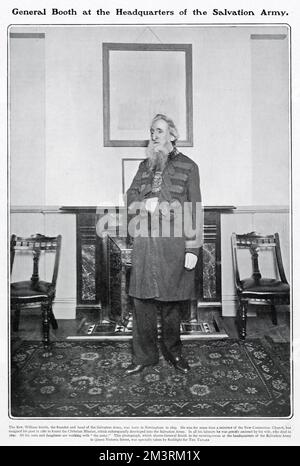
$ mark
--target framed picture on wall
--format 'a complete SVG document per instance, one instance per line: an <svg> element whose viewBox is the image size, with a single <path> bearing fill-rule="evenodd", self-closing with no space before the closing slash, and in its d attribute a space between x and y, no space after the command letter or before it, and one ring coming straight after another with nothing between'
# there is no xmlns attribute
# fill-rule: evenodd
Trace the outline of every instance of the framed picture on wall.
<svg viewBox="0 0 300 466"><path fill-rule="evenodd" d="M192 58L192 44L187 44L103 43L103 112L104 146L146 146L149 139L149 127L153 117L158 113L166 114L174 120L180 134L178 146L193 146L193 138Z"/></svg>
<svg viewBox="0 0 300 466"><path fill-rule="evenodd" d="M122 194L124 195L127 191L131 184L135 175L137 172L139 165L142 160L145 160L142 158L123 158L122 161Z"/></svg>

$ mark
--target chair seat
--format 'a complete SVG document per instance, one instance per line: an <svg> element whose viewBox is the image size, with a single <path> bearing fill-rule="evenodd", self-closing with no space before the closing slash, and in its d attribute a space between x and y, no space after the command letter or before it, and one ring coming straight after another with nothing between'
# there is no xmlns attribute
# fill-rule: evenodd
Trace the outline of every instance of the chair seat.
<svg viewBox="0 0 300 466"><path fill-rule="evenodd" d="M256 280L252 278L248 278L240 281L241 285L240 293L245 297L253 297L257 296L259 298L266 299L274 295L281 296L289 295L290 288L288 284L272 278L264 278Z"/></svg>
<svg viewBox="0 0 300 466"><path fill-rule="evenodd" d="M33 301L42 301L54 298L54 290L52 285L53 284L45 281L39 281L34 284L31 280L25 281L15 282L11 284L11 297L12 301L24 300L24 301L28 300Z"/></svg>

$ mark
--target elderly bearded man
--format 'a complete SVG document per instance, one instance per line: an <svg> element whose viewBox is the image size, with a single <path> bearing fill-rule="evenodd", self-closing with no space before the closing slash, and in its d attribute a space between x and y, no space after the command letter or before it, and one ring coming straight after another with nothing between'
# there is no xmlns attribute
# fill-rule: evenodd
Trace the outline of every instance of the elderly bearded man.
<svg viewBox="0 0 300 466"><path fill-rule="evenodd" d="M195 298L194 272L202 242L202 219L201 198L198 167L192 160L178 151L176 147L178 133L173 121L165 115L159 114L153 118L150 131L151 138L147 150L148 157L141 163L130 187L127 192L127 204L129 214L140 212L141 225L143 221L142 211L151 225L146 229L140 228L139 234L135 234L132 255L132 267L128 294L134 298L133 325L133 353L132 364L125 370L125 376L139 373L147 366L156 364L159 358L157 342L157 311L161 311L161 329L162 351L166 360L182 373L187 373L190 368L188 362L182 357L182 344L180 338L180 327L183 302ZM164 219L168 219L170 228L167 235L161 233ZM178 225L183 228L178 235Z"/></svg>

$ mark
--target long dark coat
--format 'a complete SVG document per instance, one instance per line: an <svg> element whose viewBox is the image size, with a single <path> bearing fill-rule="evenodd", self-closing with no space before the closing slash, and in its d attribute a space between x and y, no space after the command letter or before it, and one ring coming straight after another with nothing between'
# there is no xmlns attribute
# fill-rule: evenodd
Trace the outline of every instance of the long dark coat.
<svg viewBox="0 0 300 466"><path fill-rule="evenodd" d="M201 200L198 166L192 160L175 149L169 156L162 175L162 181L159 202L165 202L165 205L178 206L182 223L182 234L179 236L173 232L175 215L171 212L170 230L174 234L170 237L162 237L161 232L161 222L162 216L161 212L156 214L159 218L159 223L151 224L148 237L136 236L133 243L131 275L130 279L129 294L134 297L142 299L152 298L163 301L181 301L195 298L195 269L189 270L184 268L186 251L198 255L202 240L203 216L198 227L197 234L190 235L189 226L193 227L195 233L195 220L196 204L199 208ZM151 192L151 185L153 174L148 165L148 161L144 160L140 165L127 194L127 207L132 206L134 202L143 202ZM185 201L191 203L184 218L182 214ZM149 220L151 214L144 213ZM184 225L190 225L185 228Z"/></svg>

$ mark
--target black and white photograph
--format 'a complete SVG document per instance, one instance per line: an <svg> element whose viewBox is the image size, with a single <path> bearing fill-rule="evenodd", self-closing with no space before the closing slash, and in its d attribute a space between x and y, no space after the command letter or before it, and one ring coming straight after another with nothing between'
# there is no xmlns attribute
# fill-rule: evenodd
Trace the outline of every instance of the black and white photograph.
<svg viewBox="0 0 300 466"><path fill-rule="evenodd" d="M292 56L293 30L286 18L256 17L215 18L212 7L208 11L214 21L204 20L191 8L192 21L171 19L172 8L167 3L162 19L145 13L158 8L124 8L123 23L114 24L97 12L93 22L70 12L60 16L40 8L40 15L17 11L6 29L7 53L7 312L7 404L5 409L11 434L19 436L17 425L37 426L41 441L63 441L63 425L74 425L74 432L88 420L90 438L81 441L102 440L100 426L121 426L136 420L142 426L166 426L165 439L149 427L149 439L156 442L180 439L170 429L177 421L190 427L195 423L210 438L206 426L224 426L243 442L244 426L271 426L270 436L276 438L276 427L291 440L291 420L295 417L294 358L298 355L293 300L293 245L298 241L293 232L293 204L292 123ZM201 442L190 429L184 441ZM263 432L255 429L256 441L267 441ZM139 432L136 442L143 440Z"/></svg>

